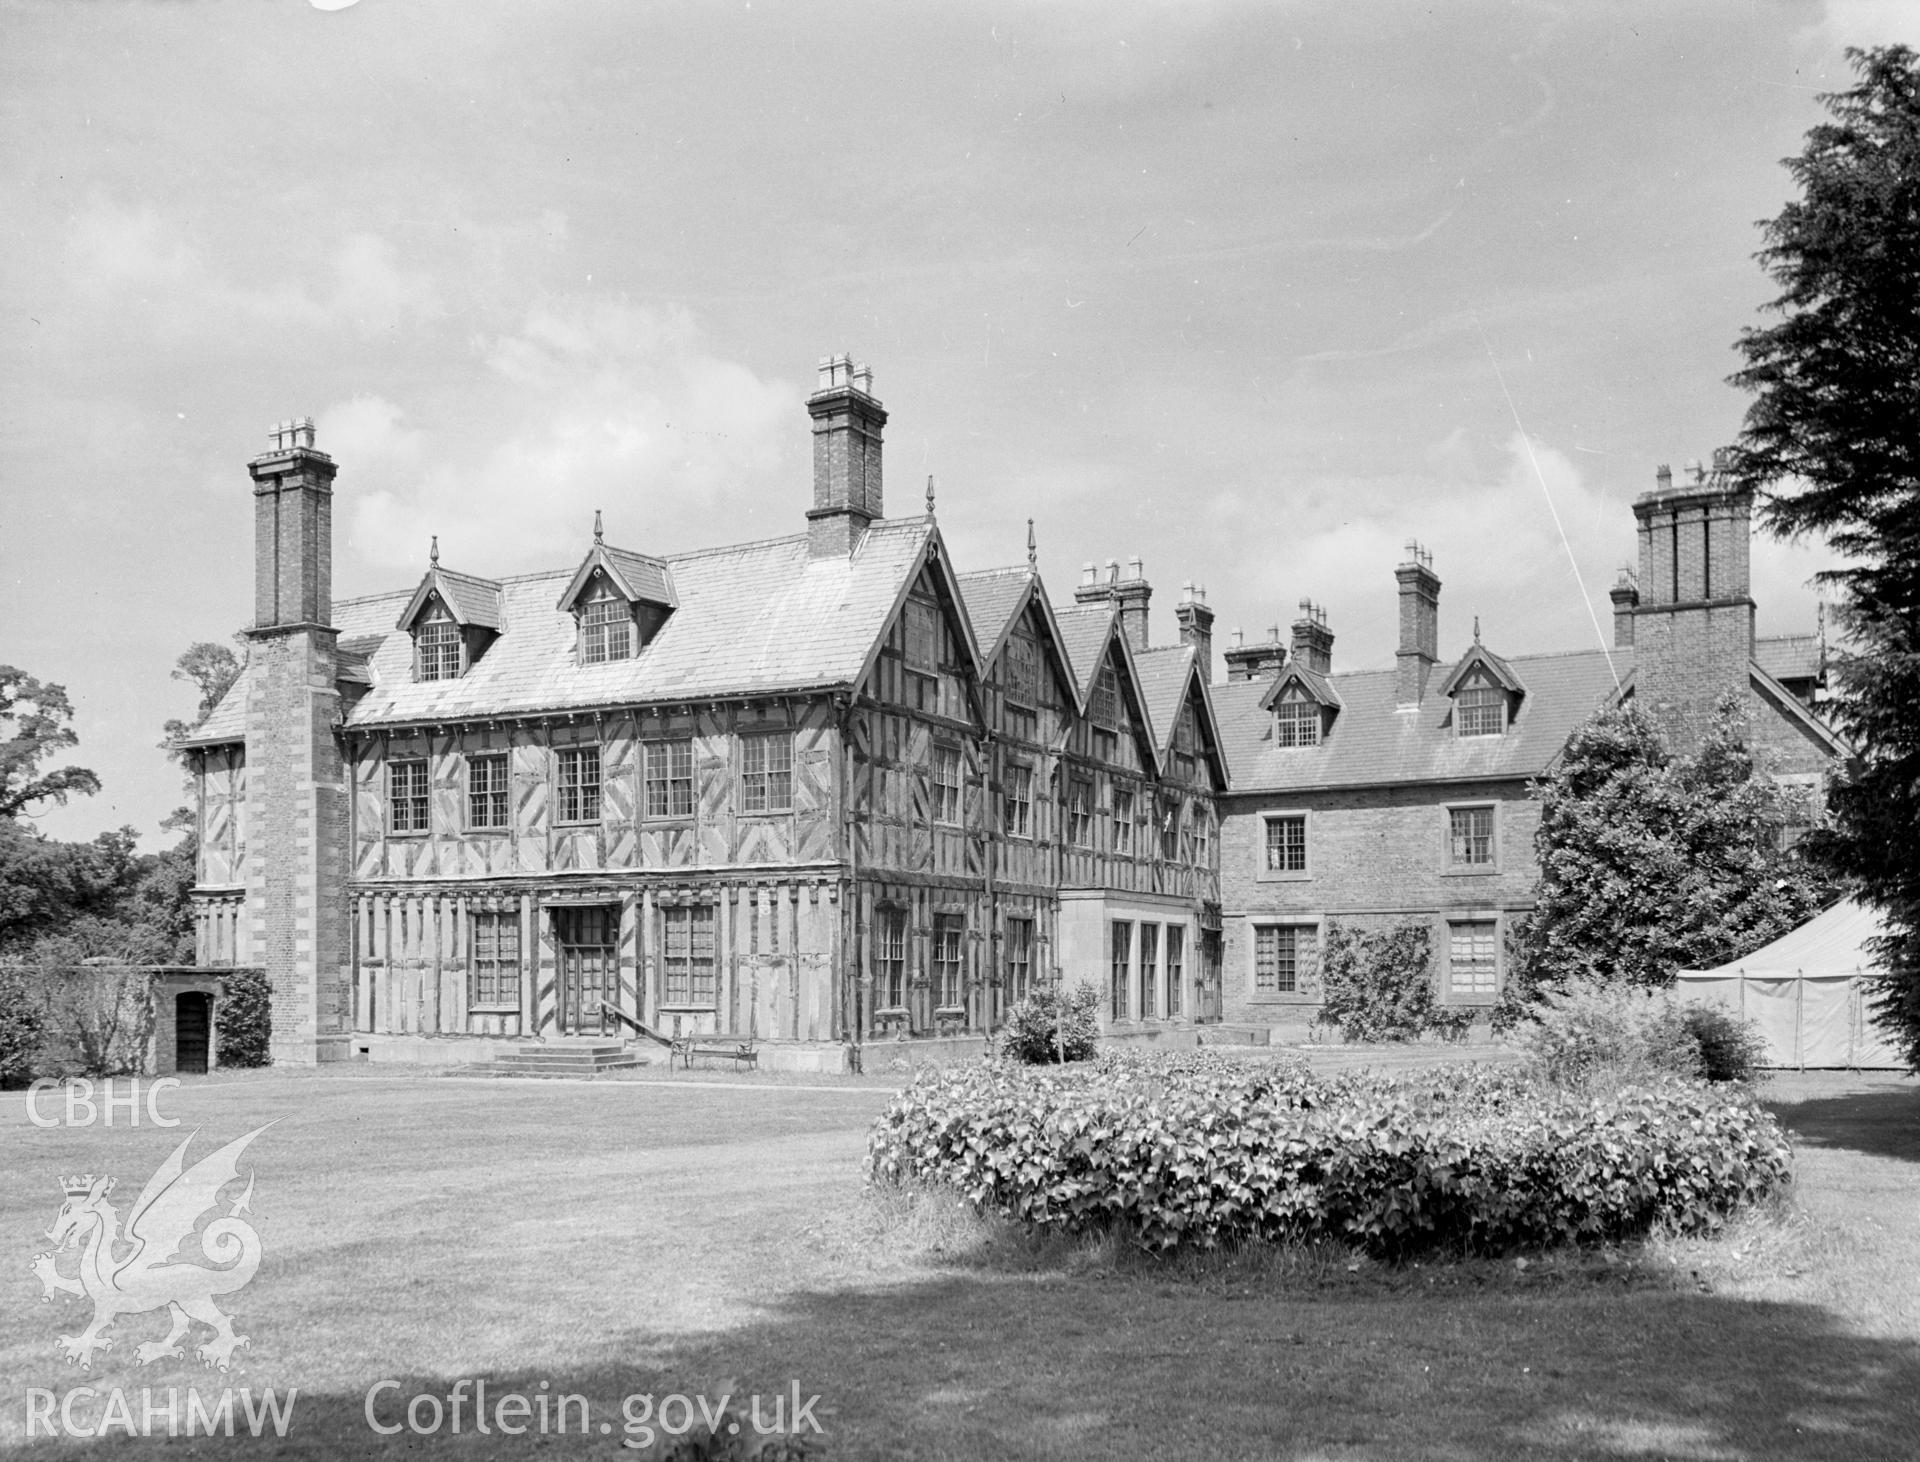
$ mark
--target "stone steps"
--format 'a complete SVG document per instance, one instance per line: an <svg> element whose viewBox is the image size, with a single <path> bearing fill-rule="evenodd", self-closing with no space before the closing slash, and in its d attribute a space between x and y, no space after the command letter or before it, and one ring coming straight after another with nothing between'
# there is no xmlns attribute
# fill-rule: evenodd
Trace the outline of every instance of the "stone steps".
<svg viewBox="0 0 1920 1462"><path fill-rule="evenodd" d="M565 1041L525 1045L490 1062L465 1068L469 1074L530 1077L593 1077L605 1072L637 1068L648 1064L648 1058L616 1041Z"/></svg>

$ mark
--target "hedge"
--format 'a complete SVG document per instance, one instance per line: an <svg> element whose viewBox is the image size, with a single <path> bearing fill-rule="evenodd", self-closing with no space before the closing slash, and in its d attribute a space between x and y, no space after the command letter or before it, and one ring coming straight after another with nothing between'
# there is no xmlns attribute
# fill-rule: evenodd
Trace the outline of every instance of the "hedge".
<svg viewBox="0 0 1920 1462"><path fill-rule="evenodd" d="M1388 1258L1437 1247L1487 1254L1562 1243L1627 1238L1664 1221L1684 1231L1707 1229L1789 1181L1790 1149L1774 1121L1743 1095L1679 1080L1588 1100L1535 1088L1516 1072L1460 1065L1405 1075L1314 1075L1301 1063L1244 1063L1201 1053L1170 1058L1107 1059L1081 1072L989 1063L926 1074L896 1097L868 1139L867 1173L875 1184L949 1184L978 1206L1041 1230L1070 1234L1116 1230L1152 1252L1242 1240L1339 1240Z"/></svg>

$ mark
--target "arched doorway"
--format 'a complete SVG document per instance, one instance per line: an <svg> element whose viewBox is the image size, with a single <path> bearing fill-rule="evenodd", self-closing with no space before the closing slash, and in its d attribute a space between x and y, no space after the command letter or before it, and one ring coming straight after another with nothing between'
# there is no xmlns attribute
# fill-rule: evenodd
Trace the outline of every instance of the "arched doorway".
<svg viewBox="0 0 1920 1462"><path fill-rule="evenodd" d="M182 1074L205 1074L209 1071L212 1015L212 996L202 992L183 992L175 997L175 1036L176 1058L174 1070Z"/></svg>

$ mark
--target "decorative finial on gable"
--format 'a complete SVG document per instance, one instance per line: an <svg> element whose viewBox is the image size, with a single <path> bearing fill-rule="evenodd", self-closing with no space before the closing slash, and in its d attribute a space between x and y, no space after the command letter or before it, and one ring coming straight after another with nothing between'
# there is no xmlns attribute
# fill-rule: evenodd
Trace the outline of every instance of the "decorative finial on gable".
<svg viewBox="0 0 1920 1462"><path fill-rule="evenodd" d="M1474 644L1478 647L1481 643L1481 632L1479 616L1477 614L1474 616L1473 629L1473 634Z"/></svg>
<svg viewBox="0 0 1920 1462"><path fill-rule="evenodd" d="M439 561L439 553L437 535L433 535L431 539L430 550L430 566L437 568Z"/></svg>
<svg viewBox="0 0 1920 1462"><path fill-rule="evenodd" d="M601 510L596 509L593 530L593 537L596 547L603 543L603 526Z"/></svg>
<svg viewBox="0 0 1920 1462"><path fill-rule="evenodd" d="M1037 575L1037 543L1033 519L1029 518L1027 524L1028 528L1027 543L1027 565L1030 576Z"/></svg>
<svg viewBox="0 0 1920 1462"><path fill-rule="evenodd" d="M926 496L926 516L930 521L935 517L935 492L933 475L929 474L927 481Z"/></svg>

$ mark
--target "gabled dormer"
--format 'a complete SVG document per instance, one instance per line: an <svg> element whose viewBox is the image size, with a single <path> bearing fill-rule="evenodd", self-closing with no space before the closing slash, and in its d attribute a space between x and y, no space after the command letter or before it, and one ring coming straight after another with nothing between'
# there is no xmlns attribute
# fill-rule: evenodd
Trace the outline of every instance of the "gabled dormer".
<svg viewBox="0 0 1920 1462"><path fill-rule="evenodd" d="M1503 735L1518 716L1526 690L1509 664L1488 650L1476 640L1441 686L1441 695L1451 702L1448 716L1454 735L1462 738Z"/></svg>
<svg viewBox="0 0 1920 1462"><path fill-rule="evenodd" d="M1327 676L1298 662L1287 665L1262 697L1259 705L1272 716L1273 745L1278 748L1301 748L1319 746L1330 735L1342 705Z"/></svg>
<svg viewBox="0 0 1920 1462"><path fill-rule="evenodd" d="M451 680L463 677L505 628L501 585L497 582L441 568L436 539L431 554L430 566L396 626L413 639L413 678L418 681Z"/></svg>
<svg viewBox="0 0 1920 1462"><path fill-rule="evenodd" d="M657 636L678 604L668 567L663 561L603 544L601 519L596 512L593 546L561 596L557 609L573 616L576 623L576 664L587 666L636 658Z"/></svg>

